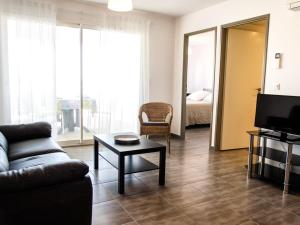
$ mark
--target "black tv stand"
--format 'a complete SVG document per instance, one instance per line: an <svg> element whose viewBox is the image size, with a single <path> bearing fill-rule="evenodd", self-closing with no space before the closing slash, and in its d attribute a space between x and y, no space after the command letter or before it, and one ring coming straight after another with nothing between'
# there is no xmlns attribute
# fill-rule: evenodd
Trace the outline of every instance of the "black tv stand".
<svg viewBox="0 0 300 225"><path fill-rule="evenodd" d="M280 132L280 140L285 141L288 139L288 134L283 132Z"/></svg>
<svg viewBox="0 0 300 225"><path fill-rule="evenodd" d="M294 179L298 180L296 183L300 184L299 179L299 175L297 179L295 177L295 174L291 173L292 169L292 162L294 166L300 166L300 155L293 155L293 145L300 145L300 136L287 135L276 132L268 131L249 131L248 133L250 136L250 142L248 160L248 177L252 179L253 171L253 155L259 156L259 163L255 164L257 168L258 172L257 173L260 177L264 177L267 172L266 170L271 170L272 165L270 163L269 165L265 163L265 158L275 161L284 166L284 171L283 181L284 186L283 193L286 194L289 192L290 180L290 176L292 182ZM271 140L276 141L287 144L288 148L286 152L284 151L268 147L267 146L267 140ZM254 138L257 137L257 144L258 145L254 146ZM283 174L282 172L277 172L272 174ZM283 170L283 168L276 168L279 170Z"/></svg>
<svg viewBox="0 0 300 225"><path fill-rule="evenodd" d="M276 139L278 139L283 142L300 142L300 136L293 135L283 132L267 131L259 131L259 133L261 136L265 136L272 137Z"/></svg>

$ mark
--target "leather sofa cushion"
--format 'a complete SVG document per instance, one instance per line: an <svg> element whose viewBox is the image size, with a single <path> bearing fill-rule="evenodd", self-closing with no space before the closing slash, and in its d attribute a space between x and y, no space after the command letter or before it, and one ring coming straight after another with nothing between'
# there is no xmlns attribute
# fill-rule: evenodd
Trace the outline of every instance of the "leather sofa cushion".
<svg viewBox="0 0 300 225"><path fill-rule="evenodd" d="M39 139L35 139L19 142L12 144L9 145L9 148L8 157L10 161L22 158L27 157L43 154L58 152L64 152L58 144L51 138L41 138Z"/></svg>
<svg viewBox="0 0 300 225"><path fill-rule="evenodd" d="M6 152L0 145L0 173L3 172L7 171L9 168L9 164Z"/></svg>
<svg viewBox="0 0 300 225"><path fill-rule="evenodd" d="M58 152L54 153L53 153L38 155L32 156L11 161L10 160L9 166L9 170L17 170L26 168L36 166L54 163L65 162L70 160L70 159L66 153Z"/></svg>
<svg viewBox="0 0 300 225"><path fill-rule="evenodd" d="M8 143L6 138L0 131L0 147L4 148L2 149L5 150L7 153L8 149Z"/></svg>
<svg viewBox="0 0 300 225"><path fill-rule="evenodd" d="M14 168L23 167L22 169L12 170L6 172L0 173L0 192L10 192L19 191L36 188L47 187L58 184L66 182L70 182L75 180L84 179L86 174L89 172L89 167L81 161L68 159L67 155L63 153L53 153L45 155L39 156L35 159L28 159L27 163L25 159L20 159L24 161L17 163L15 163ZM27 167L31 164L34 166Z"/></svg>
<svg viewBox="0 0 300 225"><path fill-rule="evenodd" d="M13 125L6 125L0 126L0 130L6 138L9 144L26 140L40 138L44 138L51 137L51 126L49 123L45 122L38 122L36 123L27 124Z"/></svg>

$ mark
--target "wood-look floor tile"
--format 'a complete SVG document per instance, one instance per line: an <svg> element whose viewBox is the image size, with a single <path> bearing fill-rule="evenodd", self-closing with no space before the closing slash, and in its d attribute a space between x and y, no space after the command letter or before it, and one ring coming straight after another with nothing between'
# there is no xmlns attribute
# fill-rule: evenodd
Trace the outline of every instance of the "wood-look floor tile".
<svg viewBox="0 0 300 225"><path fill-rule="evenodd" d="M92 172L96 180L98 180L98 183L104 183L116 181L118 180L118 173L117 169L113 168L111 168L107 169L98 170L90 171ZM125 175L125 179L127 179L135 176L133 175L127 174L129 175Z"/></svg>
<svg viewBox="0 0 300 225"><path fill-rule="evenodd" d="M148 187L152 189L150 190L158 190L162 187L158 185L158 175L152 175L150 176L146 176L138 177L139 180ZM166 181L165 187L170 185L169 184L169 183Z"/></svg>
<svg viewBox="0 0 300 225"><path fill-rule="evenodd" d="M110 164L105 160L103 158L99 157L99 166L98 164L99 170L107 169L110 169L114 167L110 165L112 164ZM87 163L91 171L94 172L94 170L97 171L99 171L94 169L94 162L92 161L88 161L88 163Z"/></svg>
<svg viewBox="0 0 300 225"><path fill-rule="evenodd" d="M228 204L229 208L233 209L234 211L238 213L242 216L254 219L260 216L260 215L269 214L278 208L275 207L271 204L251 194L245 195L241 195L236 197L234 196L225 200Z"/></svg>
<svg viewBox="0 0 300 225"><path fill-rule="evenodd" d="M233 181L228 181L229 185L233 187L236 187L241 189L241 191L245 190L249 190L265 186L269 186L268 185L267 183L260 180L254 179L248 179L242 180L242 179L238 181L237 180ZM244 176L246 176L245 174Z"/></svg>
<svg viewBox="0 0 300 225"><path fill-rule="evenodd" d="M122 225L140 225L136 222L135 221L131 222L124 224Z"/></svg>
<svg viewBox="0 0 300 225"><path fill-rule="evenodd" d="M93 210L92 225L120 225L128 223L133 221L132 219L124 210L116 200L111 201L97 204L93 205Z"/></svg>
<svg viewBox="0 0 300 225"><path fill-rule="evenodd" d="M93 153L90 146L82 146L78 147L74 147L64 148L64 151L72 158L81 159L79 160L86 161L92 161L93 159Z"/></svg>
<svg viewBox="0 0 300 225"><path fill-rule="evenodd" d="M207 178L191 184L195 189L199 190L203 193L217 193L229 191L233 187L227 184L229 183L223 181L217 177L207 177ZM224 188L224 187L228 187L229 188Z"/></svg>
<svg viewBox="0 0 300 225"><path fill-rule="evenodd" d="M110 225L145 225L224 225L291 225L300 224L300 194L282 195L282 189L269 183L256 179L248 179L246 166L247 162L247 150L225 151L221 152L209 150L209 128L187 130L185 141L178 139L171 139L171 154L166 156L166 185L162 187L158 185L158 171L151 171L126 176L125 183L125 195L119 195L117 191L117 170L100 157L99 170L93 170L93 146L86 147L68 148L67 151L72 158L77 158L86 161L90 168L90 174L94 187L94 200L95 204L93 208L93 225L105 224ZM159 154L151 153L142 156L155 163L159 163ZM153 139L165 145L165 140L160 138Z"/></svg>
<svg viewBox="0 0 300 225"><path fill-rule="evenodd" d="M97 179L95 177L93 173L89 172L88 175L91 179L92 184L96 184L101 182Z"/></svg>
<svg viewBox="0 0 300 225"><path fill-rule="evenodd" d="M271 199L272 204L276 206L284 208L287 207L294 206L296 204L300 204L300 198L299 194L291 194L283 195L281 194Z"/></svg>
<svg viewBox="0 0 300 225"><path fill-rule="evenodd" d="M244 222L243 222L240 224L238 225L259 225L259 224L251 220L249 220Z"/></svg>
<svg viewBox="0 0 300 225"><path fill-rule="evenodd" d="M273 186L269 184L255 189L253 189L252 193L257 196L269 202L275 206L285 208L283 207L288 207L297 203L300 203L300 196L295 194L291 194L285 195L282 194L282 189L276 186Z"/></svg>
<svg viewBox="0 0 300 225"><path fill-rule="evenodd" d="M111 192L104 188L102 184L96 184L94 185L93 186L93 202L94 204L103 202L107 201L112 200L116 197L114 196L113 196Z"/></svg>
<svg viewBox="0 0 300 225"><path fill-rule="evenodd" d="M205 194L189 185L184 185L186 186L174 187L176 188L161 189L159 192L161 196L165 199L171 204L175 206L182 207L186 207L194 205L199 203L203 203L211 201L215 201L218 200L219 196L213 193L214 194Z"/></svg>
<svg viewBox="0 0 300 225"><path fill-rule="evenodd" d="M153 171L148 171L144 172L136 173L134 175L139 178L140 177L155 176L157 176L157 178L159 173L158 170L151 170Z"/></svg>
<svg viewBox="0 0 300 225"><path fill-rule="evenodd" d="M288 207L287 210L294 213L299 216L300 216L300 202L297 203Z"/></svg>
<svg viewBox="0 0 300 225"><path fill-rule="evenodd" d="M284 209L277 209L279 210L275 210L271 213L254 219L252 219L260 225L299 225L300 223L300 217L295 214L292 213L287 211Z"/></svg>
<svg viewBox="0 0 300 225"><path fill-rule="evenodd" d="M246 216L244 216L239 213L235 210L230 207L230 198L223 199L221 197L214 200L211 200L204 203L198 203L194 205L187 207L181 208L182 211L190 218L191 218L196 221L201 221L202 223L200 224L216 224L214 225L221 224L240 224L250 219Z"/></svg>
<svg viewBox="0 0 300 225"><path fill-rule="evenodd" d="M182 214L179 210L174 208L174 209L171 210L167 212L163 213L137 221L141 225L185 225L197 225L194 220L190 219Z"/></svg>
<svg viewBox="0 0 300 225"><path fill-rule="evenodd" d="M124 196L137 195L135 194L151 192L153 190L148 187L142 182L138 179L132 175L132 176L125 179L125 192ZM104 188L108 190L114 197L118 197L123 196L118 193L118 182L116 181L112 182L107 182L102 184Z"/></svg>
<svg viewBox="0 0 300 225"><path fill-rule="evenodd" d="M173 210L173 206L163 199L159 194L155 193L147 193L145 194L141 194L128 197L122 198L119 199L120 203L135 220L140 220L158 215L163 213L170 212Z"/></svg>

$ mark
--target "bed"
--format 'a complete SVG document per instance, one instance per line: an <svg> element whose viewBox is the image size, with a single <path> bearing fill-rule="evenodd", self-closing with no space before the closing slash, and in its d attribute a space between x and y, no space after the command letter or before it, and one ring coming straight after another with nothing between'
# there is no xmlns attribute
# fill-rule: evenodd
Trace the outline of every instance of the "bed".
<svg viewBox="0 0 300 225"><path fill-rule="evenodd" d="M202 98L194 98L190 96L187 97L186 104L186 126L199 125L209 124L211 123L212 105L211 97L211 93L209 93L209 94Z"/></svg>

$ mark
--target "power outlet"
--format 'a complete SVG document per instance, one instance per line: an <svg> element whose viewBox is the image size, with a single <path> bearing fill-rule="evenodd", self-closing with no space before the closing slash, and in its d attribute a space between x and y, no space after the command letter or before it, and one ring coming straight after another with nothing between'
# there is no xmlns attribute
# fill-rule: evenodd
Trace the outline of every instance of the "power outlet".
<svg viewBox="0 0 300 225"><path fill-rule="evenodd" d="M276 85L276 90L279 90L277 91L281 90L281 84L279 83L277 84Z"/></svg>

